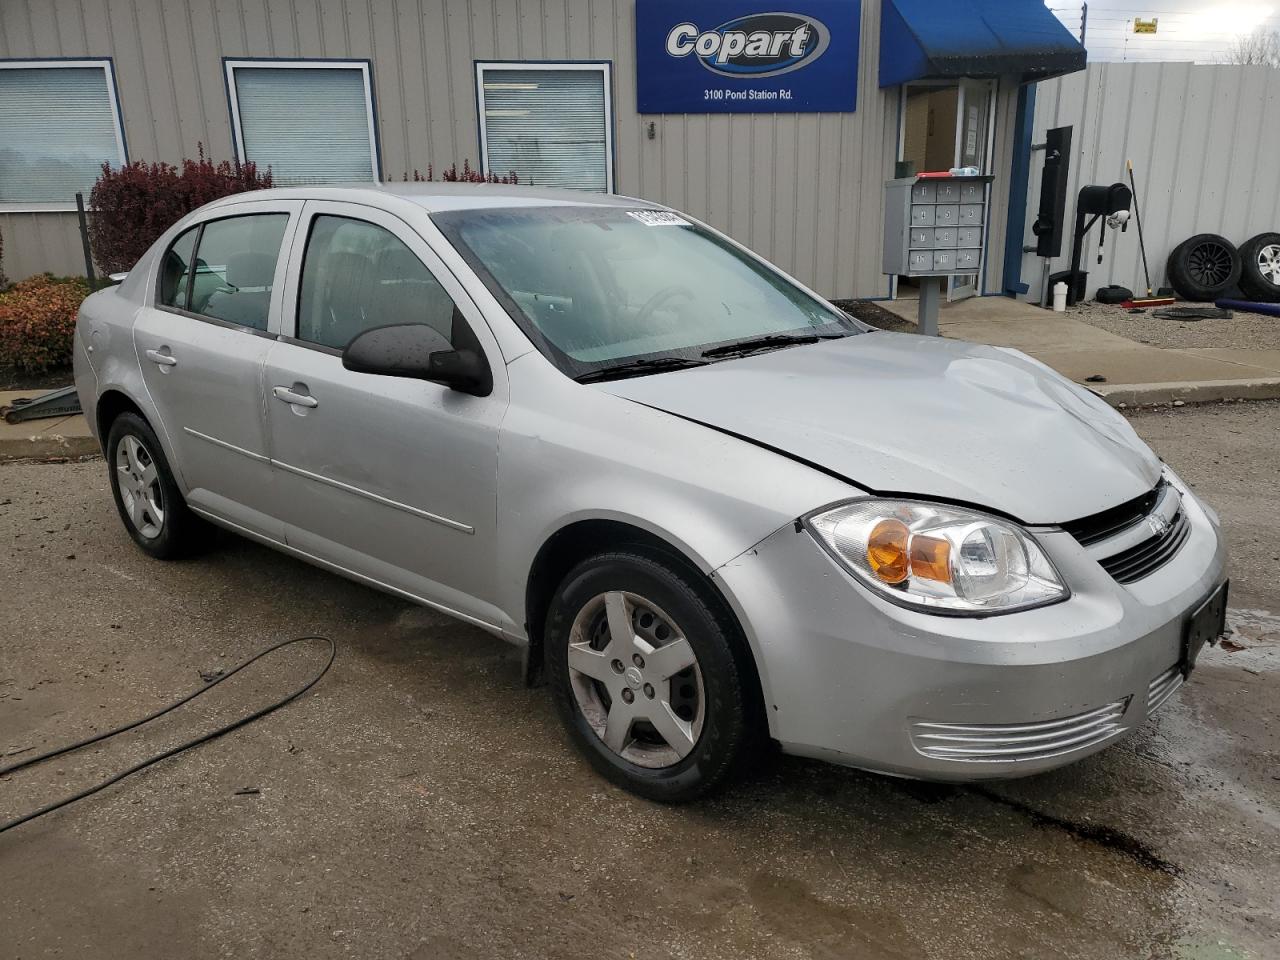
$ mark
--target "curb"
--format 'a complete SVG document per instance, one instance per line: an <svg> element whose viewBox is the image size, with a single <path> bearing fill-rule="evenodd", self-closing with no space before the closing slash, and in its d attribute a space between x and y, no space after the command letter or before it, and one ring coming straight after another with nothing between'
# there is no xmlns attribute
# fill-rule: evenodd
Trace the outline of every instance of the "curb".
<svg viewBox="0 0 1280 960"><path fill-rule="evenodd" d="M1107 385L1083 384L1114 407L1127 407L1166 404L1181 401L1186 404L1216 402L1224 400L1266 400L1280 398L1280 378L1254 378L1254 379Z"/></svg>
<svg viewBox="0 0 1280 960"><path fill-rule="evenodd" d="M42 435L34 434L28 437L7 437L0 439L0 461L37 459L68 458L76 458L100 455L101 451L93 437L83 436Z"/></svg>

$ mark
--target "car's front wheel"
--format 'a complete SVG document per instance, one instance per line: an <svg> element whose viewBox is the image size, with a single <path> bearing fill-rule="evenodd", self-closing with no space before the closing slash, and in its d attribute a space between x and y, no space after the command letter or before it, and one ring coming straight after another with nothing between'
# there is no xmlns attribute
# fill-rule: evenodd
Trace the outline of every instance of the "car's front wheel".
<svg viewBox="0 0 1280 960"><path fill-rule="evenodd" d="M106 453L113 496L120 516L135 543L148 554L159 559L173 559L191 552L198 542L201 524L187 507L177 486L155 433L143 418L133 413L123 413L113 421L108 434Z"/></svg>
<svg viewBox="0 0 1280 960"><path fill-rule="evenodd" d="M596 556L578 565L564 580L552 601L545 632L547 671L559 712L573 739L597 769L616 784L651 799L669 802L687 801L719 786L742 765L756 740L748 685L755 682L733 620L707 587L672 563L638 552L619 552Z"/></svg>

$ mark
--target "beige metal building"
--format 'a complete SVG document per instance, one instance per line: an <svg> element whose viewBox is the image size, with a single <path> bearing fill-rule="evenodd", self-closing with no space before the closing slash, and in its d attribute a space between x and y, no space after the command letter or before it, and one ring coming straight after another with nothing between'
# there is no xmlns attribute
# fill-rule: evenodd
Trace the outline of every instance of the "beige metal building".
<svg viewBox="0 0 1280 960"><path fill-rule="evenodd" d="M181 161L203 147L215 159L240 157L271 165L278 182L391 179L456 163L517 172L524 181L612 190L680 207L733 235L830 297L886 297L897 286L880 269L884 182L903 158L920 170L970 163L995 176L981 272L952 282L954 295L1003 291L1010 185L1019 112L1027 82L1083 66L1084 53L1037 0L808 0L784 6L822 35L821 18L848 18L854 41L808 52L845 63L856 82L856 106L840 112L639 113L636 87L643 70L664 69L637 52L640 25L674 8L668 0L0 0L0 219L7 275L84 272L73 194L89 188L99 164L136 160ZM708 0L683 10L699 30L727 31L729 23L776 15L776 0ZM1016 50L990 23L1020 19L1034 37ZM937 37L971 33L967 56L943 50ZM716 83L729 68L695 50Z"/></svg>

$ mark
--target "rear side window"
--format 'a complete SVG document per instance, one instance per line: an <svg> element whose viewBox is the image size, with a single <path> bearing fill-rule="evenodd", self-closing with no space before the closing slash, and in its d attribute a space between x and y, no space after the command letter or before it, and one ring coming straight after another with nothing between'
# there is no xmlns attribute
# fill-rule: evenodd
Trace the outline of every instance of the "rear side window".
<svg viewBox="0 0 1280 960"><path fill-rule="evenodd" d="M341 350L357 335L374 327L396 324L427 323L453 342L454 302L419 258L392 232L368 222L339 216L319 215L313 221L303 261L298 308L297 339Z"/></svg>
<svg viewBox="0 0 1280 960"><path fill-rule="evenodd" d="M267 329L273 281L289 214L256 214L210 221L204 224L198 240L186 309L207 317L259 330Z"/></svg>
<svg viewBox="0 0 1280 960"><path fill-rule="evenodd" d="M177 238L166 253L162 264L159 291L159 301L163 305L187 309L190 272L190 266L199 229L198 225L186 231Z"/></svg>

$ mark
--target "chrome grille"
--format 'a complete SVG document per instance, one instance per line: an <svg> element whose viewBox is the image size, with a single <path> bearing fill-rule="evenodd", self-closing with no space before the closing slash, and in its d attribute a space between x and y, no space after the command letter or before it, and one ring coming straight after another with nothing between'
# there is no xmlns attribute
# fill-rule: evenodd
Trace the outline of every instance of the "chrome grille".
<svg viewBox="0 0 1280 960"><path fill-rule="evenodd" d="M1170 560L1186 541L1190 534L1190 525L1184 512L1180 510L1162 533L1153 536L1130 548L1100 561L1104 569L1118 582L1124 584L1131 583L1150 575Z"/></svg>
<svg viewBox="0 0 1280 960"><path fill-rule="evenodd" d="M1018 724L960 724L913 720L910 728L913 745L920 754L934 759L970 762L1010 762L1043 760L1090 748L1127 730L1121 722L1130 698L1127 697L1088 712L1057 720Z"/></svg>
<svg viewBox="0 0 1280 960"><path fill-rule="evenodd" d="M1184 679L1180 667L1175 665L1152 680L1149 685L1147 696L1147 713L1151 714L1167 701L1172 694L1182 685Z"/></svg>

